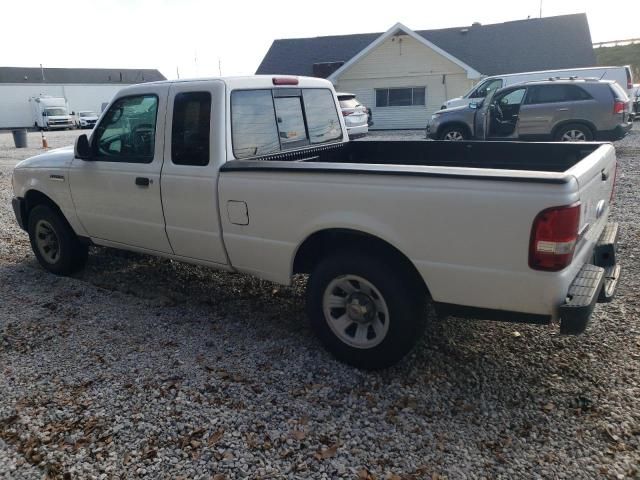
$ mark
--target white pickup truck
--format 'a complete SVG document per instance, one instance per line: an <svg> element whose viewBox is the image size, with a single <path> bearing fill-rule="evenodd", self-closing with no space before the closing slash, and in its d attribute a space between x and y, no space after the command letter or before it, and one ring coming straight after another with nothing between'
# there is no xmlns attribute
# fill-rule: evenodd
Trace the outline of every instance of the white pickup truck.
<svg viewBox="0 0 640 480"><path fill-rule="evenodd" d="M80 135L74 148L59 149L19 162L13 173L13 207L19 224L28 232L35 255L45 270L64 275L84 266L89 244L141 252L225 270L242 272L287 285L294 274L308 273L308 314L319 339L337 358L361 368L383 368L400 360L418 340L429 303L442 315L547 324L558 321L563 333L583 332L596 302L612 300L620 272L616 257L617 224L607 223L616 170L615 150L610 144L580 143L452 142L349 142L332 84L322 79L265 76L151 83L124 88L113 100L90 136Z"/></svg>

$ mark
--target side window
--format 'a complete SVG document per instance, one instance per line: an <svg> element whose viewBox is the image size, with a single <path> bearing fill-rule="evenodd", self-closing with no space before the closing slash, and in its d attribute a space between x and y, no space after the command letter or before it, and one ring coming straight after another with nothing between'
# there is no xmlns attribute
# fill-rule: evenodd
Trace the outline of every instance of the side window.
<svg viewBox="0 0 640 480"><path fill-rule="evenodd" d="M530 87L530 92L527 98L527 104L538 104L564 102L568 101L585 100L592 98L584 89L574 85L538 85Z"/></svg>
<svg viewBox="0 0 640 480"><path fill-rule="evenodd" d="M512 105L516 104L516 105L521 103L525 93L526 89L524 87L519 89L513 90L501 96L497 101L502 105Z"/></svg>
<svg viewBox="0 0 640 480"><path fill-rule="evenodd" d="M571 85L567 85L566 87L568 91L568 98L571 100L587 100L592 98L590 94L580 87Z"/></svg>
<svg viewBox="0 0 640 480"><path fill-rule="evenodd" d="M234 155L238 158L244 158L272 153L279 151L280 144L275 120L273 100L271 90L239 90L232 92L231 98L232 124L232 136Z"/></svg>
<svg viewBox="0 0 640 480"><path fill-rule="evenodd" d="M154 154L156 123L158 100L157 96L152 94L126 97L119 99L112 105L95 131L94 136L93 149L97 160L118 162L149 163L153 160Z"/></svg>
<svg viewBox="0 0 640 480"><path fill-rule="evenodd" d="M333 95L331 91L327 89L303 89L303 99L307 122L310 140L312 144L316 144L339 140L342 138L342 132L338 115Z"/></svg>
<svg viewBox="0 0 640 480"><path fill-rule="evenodd" d="M307 136L302 108L301 99L298 95L293 97L278 97L274 98L274 102L281 147L283 149L297 148L309 144L309 140Z"/></svg>
<svg viewBox="0 0 640 480"><path fill-rule="evenodd" d="M171 147L171 156L173 164L180 165L206 166L209 162L211 100L210 92L184 92L176 95L174 101Z"/></svg>

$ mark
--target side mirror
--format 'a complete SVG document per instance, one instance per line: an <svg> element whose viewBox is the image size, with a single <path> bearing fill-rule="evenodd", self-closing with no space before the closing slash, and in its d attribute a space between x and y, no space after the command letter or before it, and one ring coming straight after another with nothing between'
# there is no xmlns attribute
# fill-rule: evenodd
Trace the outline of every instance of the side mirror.
<svg viewBox="0 0 640 480"><path fill-rule="evenodd" d="M84 160L91 160L91 149L87 135L84 134L79 136L76 140L74 148L74 153L75 157Z"/></svg>

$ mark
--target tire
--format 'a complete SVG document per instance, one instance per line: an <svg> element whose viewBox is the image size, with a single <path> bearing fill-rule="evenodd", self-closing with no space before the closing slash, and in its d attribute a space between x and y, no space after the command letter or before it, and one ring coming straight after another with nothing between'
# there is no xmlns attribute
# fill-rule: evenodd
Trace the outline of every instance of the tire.
<svg viewBox="0 0 640 480"><path fill-rule="evenodd" d="M574 142L585 141L590 141L594 138L592 132L590 128L583 124L568 124L559 128L555 136L555 141L563 141L561 142L570 141Z"/></svg>
<svg viewBox="0 0 640 480"><path fill-rule="evenodd" d="M312 327L322 343L338 360L361 369L372 370L387 368L397 363L415 346L425 326L427 296L422 285L405 264L384 256L351 251L329 256L320 262L311 274L307 288L307 309ZM329 305L338 303L334 309ZM349 288L345 288L345 282L349 283Z"/></svg>
<svg viewBox="0 0 640 480"><path fill-rule="evenodd" d="M37 259L41 266L50 272L59 275L67 275L80 269L85 265L88 255L88 247L81 243L62 215L51 207L47 205L37 205L31 211L28 218L28 231L32 248Z"/></svg>
<svg viewBox="0 0 640 480"><path fill-rule="evenodd" d="M461 141L466 140L470 137L468 133L464 127L456 125L446 127L441 131L440 136L440 140L451 141Z"/></svg>

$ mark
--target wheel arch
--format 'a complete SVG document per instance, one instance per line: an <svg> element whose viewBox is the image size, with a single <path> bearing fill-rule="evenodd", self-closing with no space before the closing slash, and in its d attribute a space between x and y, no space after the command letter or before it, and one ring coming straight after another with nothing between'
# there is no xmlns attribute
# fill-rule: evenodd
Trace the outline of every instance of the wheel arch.
<svg viewBox="0 0 640 480"><path fill-rule="evenodd" d="M414 278L418 285L426 294L430 296L428 286L411 260L401 251L397 247L375 235L358 230L343 228L328 228L315 232L307 237L298 247L294 255L292 267L292 274L311 273L317 264L331 252L350 250L364 251L376 255L382 255L402 264Z"/></svg>
<svg viewBox="0 0 640 480"><path fill-rule="evenodd" d="M28 229L30 212L38 205L46 205L53 209L69 227L74 234L84 243L90 243L90 240L82 234L77 231L67 217L60 207L51 197L39 190L33 188L26 191L24 195L23 212L22 212L27 231Z"/></svg>
<svg viewBox="0 0 640 480"><path fill-rule="evenodd" d="M557 135L559 130L565 126L573 124L582 125L588 128L591 132L592 138L595 138L597 131L596 127L591 121L582 119L573 119L569 120L564 120L558 123L553 129L551 133L551 138L555 139Z"/></svg>
<svg viewBox="0 0 640 480"><path fill-rule="evenodd" d="M454 120L443 124L438 127L437 134L437 138L440 139L443 131L448 128L453 127L459 127L466 132L467 138L472 138L472 133L470 128L467 124L462 121L458 120Z"/></svg>

